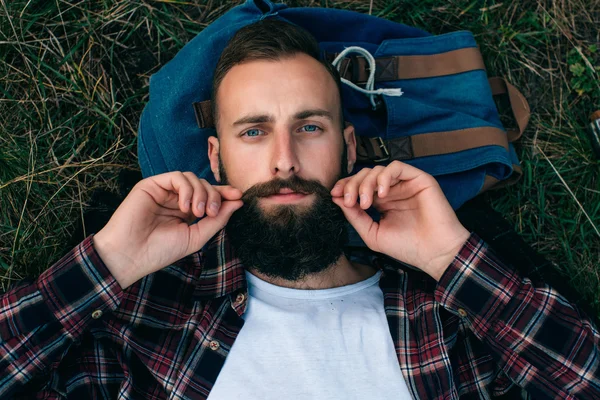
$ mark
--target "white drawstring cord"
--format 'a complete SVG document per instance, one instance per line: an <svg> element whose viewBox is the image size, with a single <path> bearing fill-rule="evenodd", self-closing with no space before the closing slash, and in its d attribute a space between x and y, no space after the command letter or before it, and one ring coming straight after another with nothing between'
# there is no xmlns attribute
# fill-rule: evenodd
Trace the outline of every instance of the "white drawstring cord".
<svg viewBox="0 0 600 400"><path fill-rule="evenodd" d="M375 95L399 96L403 95L401 88L386 88L374 89L376 63L374 57L364 48L357 46L352 46L343 50L335 59L332 63L333 66L339 70L339 65L344 57L349 53L354 52L363 55L367 60L369 64L369 76L364 89L356 85L347 79L341 78L341 81L356 90L369 96L373 109L377 109L377 104L375 100Z"/></svg>

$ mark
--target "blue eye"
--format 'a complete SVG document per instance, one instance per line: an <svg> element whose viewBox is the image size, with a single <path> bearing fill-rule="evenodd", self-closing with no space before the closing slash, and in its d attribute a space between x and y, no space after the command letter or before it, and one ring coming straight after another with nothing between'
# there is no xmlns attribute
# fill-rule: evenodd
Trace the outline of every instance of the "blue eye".
<svg viewBox="0 0 600 400"><path fill-rule="evenodd" d="M321 129L321 128L315 125L306 125L302 127L301 126L300 131L304 130L306 132L316 132L316 131Z"/></svg>
<svg viewBox="0 0 600 400"><path fill-rule="evenodd" d="M244 132L244 136L245 135L249 137L255 137L260 135L261 130L257 129L249 129L248 131Z"/></svg>

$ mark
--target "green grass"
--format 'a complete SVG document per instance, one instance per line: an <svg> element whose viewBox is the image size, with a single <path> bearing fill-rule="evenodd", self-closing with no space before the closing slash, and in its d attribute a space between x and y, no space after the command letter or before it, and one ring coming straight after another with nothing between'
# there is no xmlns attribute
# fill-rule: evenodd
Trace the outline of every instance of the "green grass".
<svg viewBox="0 0 600 400"><path fill-rule="evenodd" d="M139 117L148 96L148 78L170 59L187 42L235 3L230 2L162 0L76 1L2 0L0 10L0 286L4 290L12 281L37 275L69 250L68 242L97 188L117 193L116 178L123 169L137 169L136 134ZM475 33L490 75L504 75L527 96L533 112L529 127L517 145L525 176L517 185L483 195L510 222L526 242L550 260L595 312L600 316L600 162L594 159L585 131L588 115L600 106L600 32L600 5L596 0L542 1L404 0L357 1L295 1L291 4L342 8L368 13L422 28L436 34L466 29Z"/></svg>

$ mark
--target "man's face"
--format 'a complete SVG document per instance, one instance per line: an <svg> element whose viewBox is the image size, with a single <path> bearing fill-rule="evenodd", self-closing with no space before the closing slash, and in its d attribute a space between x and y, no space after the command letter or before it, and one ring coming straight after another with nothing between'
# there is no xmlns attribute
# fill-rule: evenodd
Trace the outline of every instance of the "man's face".
<svg viewBox="0 0 600 400"><path fill-rule="evenodd" d="M349 126L344 130L341 125L340 101L337 87L332 77L318 61L305 54L298 54L278 61L264 60L252 61L235 66L226 74L218 90L218 128L219 138L209 138L209 154L212 169L218 181L222 181L219 170L219 154L227 175L228 183L244 192L254 185L275 180L287 180L294 176L306 180L315 180L330 190L344 168L349 173L355 159L355 144L353 128ZM295 205L297 209L309 206L315 202L314 195L283 194L260 198L260 208L267 212L282 204ZM347 164L340 166L345 140L347 147Z"/></svg>
<svg viewBox="0 0 600 400"><path fill-rule="evenodd" d="M342 174L343 167L348 174L355 159L355 142L352 126L342 130L338 89L334 80L320 63L307 55L299 55L278 61L252 61L232 68L225 76L218 91L218 126L219 140L213 137L209 139L209 153L212 169L218 181L232 185L242 191L245 205L233 214L225 228L236 253L247 268L254 269L272 277L295 281L309 274L323 271L336 262L342 254L346 239L345 220L342 212L331 200L329 191Z"/></svg>

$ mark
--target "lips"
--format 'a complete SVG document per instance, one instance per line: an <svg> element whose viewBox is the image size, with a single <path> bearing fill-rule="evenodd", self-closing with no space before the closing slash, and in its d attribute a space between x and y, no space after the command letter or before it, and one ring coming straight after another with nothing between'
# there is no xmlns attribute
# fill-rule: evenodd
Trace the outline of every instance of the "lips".
<svg viewBox="0 0 600 400"><path fill-rule="evenodd" d="M282 189L277 193L282 194L288 194L297 193L291 189L287 188L284 188Z"/></svg>
<svg viewBox="0 0 600 400"><path fill-rule="evenodd" d="M277 193L273 193L264 197L278 196L281 195L305 195L310 194L305 192L300 191L296 191L289 188L282 188L284 189L280 189Z"/></svg>
<svg viewBox="0 0 600 400"><path fill-rule="evenodd" d="M291 189L287 188L283 188L278 192L271 195L264 197L270 201L274 201L280 203L286 203L295 202L300 200L304 198L307 194L302 192L297 192Z"/></svg>

